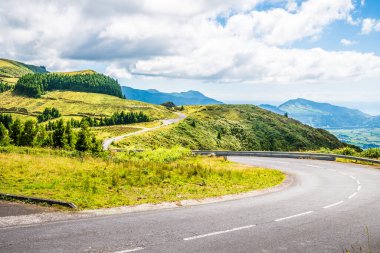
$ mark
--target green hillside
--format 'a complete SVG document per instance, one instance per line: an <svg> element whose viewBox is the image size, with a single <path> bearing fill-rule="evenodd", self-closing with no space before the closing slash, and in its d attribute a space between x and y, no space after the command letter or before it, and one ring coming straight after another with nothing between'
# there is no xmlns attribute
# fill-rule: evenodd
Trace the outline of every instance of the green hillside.
<svg viewBox="0 0 380 253"><path fill-rule="evenodd" d="M109 116L116 112L124 111L127 112L143 112L154 119L173 118L177 116L163 107L136 101L122 99L114 96L102 94L67 91L55 91L49 92L40 98L31 98L17 95L10 91L6 92L0 93L0 113L14 113L20 115L36 116L43 112L44 109L48 107L53 107L58 109L63 116L71 117L74 116Z"/></svg>
<svg viewBox="0 0 380 253"><path fill-rule="evenodd" d="M40 66L40 67L32 65L25 64L20 62L7 59L1 59L0 57L0 81L11 84L15 84L20 77L26 74L39 73L47 73L46 69L44 67Z"/></svg>
<svg viewBox="0 0 380 253"><path fill-rule="evenodd" d="M310 150L318 149L322 147L333 149L343 147L345 144L341 142L331 134L324 130L312 128L297 121L262 109L255 106L247 105L211 105L213 106L191 107L187 108L188 117L180 123L174 126L170 126L163 129L134 136L115 144L118 147L148 148L161 147L171 147L177 145L181 145L192 149L229 150L278 150L287 151Z"/></svg>

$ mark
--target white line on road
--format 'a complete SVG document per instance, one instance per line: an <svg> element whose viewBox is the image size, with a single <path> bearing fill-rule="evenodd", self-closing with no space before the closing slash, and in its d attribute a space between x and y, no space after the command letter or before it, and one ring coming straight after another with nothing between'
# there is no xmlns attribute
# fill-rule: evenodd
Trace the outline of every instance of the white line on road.
<svg viewBox="0 0 380 253"><path fill-rule="evenodd" d="M352 194L347 198L350 199L357 195L358 192L356 192Z"/></svg>
<svg viewBox="0 0 380 253"><path fill-rule="evenodd" d="M357 191L360 191L361 189L361 185L359 185L357 189Z"/></svg>
<svg viewBox="0 0 380 253"><path fill-rule="evenodd" d="M278 222L279 221L285 220L297 217L305 215L312 213L313 213L313 211L309 211L307 212L306 212L290 216L274 220L274 221Z"/></svg>
<svg viewBox="0 0 380 253"><path fill-rule="evenodd" d="M326 209L329 208L342 204L344 201L340 201L338 202L324 207L322 207Z"/></svg>
<svg viewBox="0 0 380 253"><path fill-rule="evenodd" d="M139 251L145 249L143 247L139 247L137 248L132 249L117 251L112 253L125 253Z"/></svg>
<svg viewBox="0 0 380 253"><path fill-rule="evenodd" d="M313 165L309 165L307 164L306 166L315 168L319 168L321 169L324 167Z"/></svg>
<svg viewBox="0 0 380 253"><path fill-rule="evenodd" d="M184 238L183 240L188 241L188 240L192 240L206 237L213 236L221 234L233 232L237 231L251 228L257 226L255 225L247 225L249 226L244 226L231 229L227 230L214 232L201 235L199 235L191 237Z"/></svg>
<svg viewBox="0 0 380 253"><path fill-rule="evenodd" d="M350 176L353 180L357 180L356 179L354 176L350 175Z"/></svg>
<svg viewBox="0 0 380 253"><path fill-rule="evenodd" d="M356 180L357 184L360 185L361 185L360 181L358 180Z"/></svg>

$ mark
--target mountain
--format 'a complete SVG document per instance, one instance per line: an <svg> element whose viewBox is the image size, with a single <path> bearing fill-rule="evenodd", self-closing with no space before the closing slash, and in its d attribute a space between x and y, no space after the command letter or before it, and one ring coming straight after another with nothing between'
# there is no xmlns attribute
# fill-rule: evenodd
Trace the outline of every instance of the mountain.
<svg viewBox="0 0 380 253"><path fill-rule="evenodd" d="M7 83L13 84L17 82L18 78L26 74L37 73L48 73L48 72L44 66L35 66L12 60L0 58L0 81Z"/></svg>
<svg viewBox="0 0 380 253"><path fill-rule="evenodd" d="M287 112L283 111L276 106L271 105L267 104L262 104L258 106L260 107L267 110L278 114L283 115Z"/></svg>
<svg viewBox="0 0 380 253"><path fill-rule="evenodd" d="M123 94L127 99L136 100L149 103L156 104L161 104L165 102L171 101L176 105L197 105L218 104L222 104L222 102L216 100L208 97L197 91L191 91L175 93L166 93L153 89L143 90L131 88L132 87L122 86L122 90Z"/></svg>
<svg viewBox="0 0 380 253"><path fill-rule="evenodd" d="M314 101L298 98L286 102L277 107L265 105L259 105L263 108L280 114L287 113L291 117L304 123L315 127L328 129L329 128L358 128L379 126L380 117L374 117L357 110L325 103L314 102Z"/></svg>
<svg viewBox="0 0 380 253"><path fill-rule="evenodd" d="M345 144L339 141L336 137L325 130L321 129L316 129L293 119L276 114L252 105L208 105L191 109L192 111L184 112L189 116L178 124L167 128L141 134L124 140L115 144L119 147L133 147L139 149L158 147L173 147L179 145L188 147L197 150L265 150L288 151L313 150L318 149L323 147L333 149L345 146Z"/></svg>

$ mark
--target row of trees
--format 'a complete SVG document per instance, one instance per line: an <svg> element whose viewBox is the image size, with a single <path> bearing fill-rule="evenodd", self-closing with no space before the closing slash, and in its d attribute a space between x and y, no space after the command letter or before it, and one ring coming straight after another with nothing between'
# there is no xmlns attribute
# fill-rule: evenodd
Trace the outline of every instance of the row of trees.
<svg viewBox="0 0 380 253"><path fill-rule="evenodd" d="M42 114L37 116L37 118L39 123L47 121L51 119L53 119L61 117L61 114L58 109L54 108L45 108Z"/></svg>
<svg viewBox="0 0 380 253"><path fill-rule="evenodd" d="M9 90L13 87L9 85L4 83L0 82L0 93L1 93Z"/></svg>
<svg viewBox="0 0 380 253"><path fill-rule="evenodd" d="M100 152L102 149L101 144L90 131L88 124L84 121L79 132L74 132L69 122L65 123L62 119L58 120L56 127L53 131L47 132L44 127L33 120L28 120L23 123L18 119L13 121L11 116L0 115L0 145L7 145L12 144L18 146L30 146L32 147L37 146L44 147L61 148L69 150Z"/></svg>
<svg viewBox="0 0 380 253"><path fill-rule="evenodd" d="M117 96L118 97L123 98L122 92L119 83L115 80L105 75L96 73L86 74L79 74L71 75L65 74L47 73L43 74L37 73L32 74L28 74L21 77L17 82L14 89L16 93L32 97L39 97L47 91L56 90L68 90L75 91L99 93Z"/></svg>
<svg viewBox="0 0 380 253"><path fill-rule="evenodd" d="M133 112L115 112L111 117L107 117L98 119L89 117L85 117L80 120L70 119L67 123L73 128L77 128L86 123L88 126L93 127L106 126L137 123L146 122L150 121L150 117L141 112L137 113ZM57 129L57 122L53 122L49 121L45 127L46 131L51 131Z"/></svg>

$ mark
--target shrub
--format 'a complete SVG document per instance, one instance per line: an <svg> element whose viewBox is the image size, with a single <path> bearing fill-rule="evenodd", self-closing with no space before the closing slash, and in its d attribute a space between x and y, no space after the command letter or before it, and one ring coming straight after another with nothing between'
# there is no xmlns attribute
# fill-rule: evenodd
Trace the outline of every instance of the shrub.
<svg viewBox="0 0 380 253"><path fill-rule="evenodd" d="M372 148L368 149L362 152L361 155L368 158L376 159L380 158L380 148Z"/></svg>

